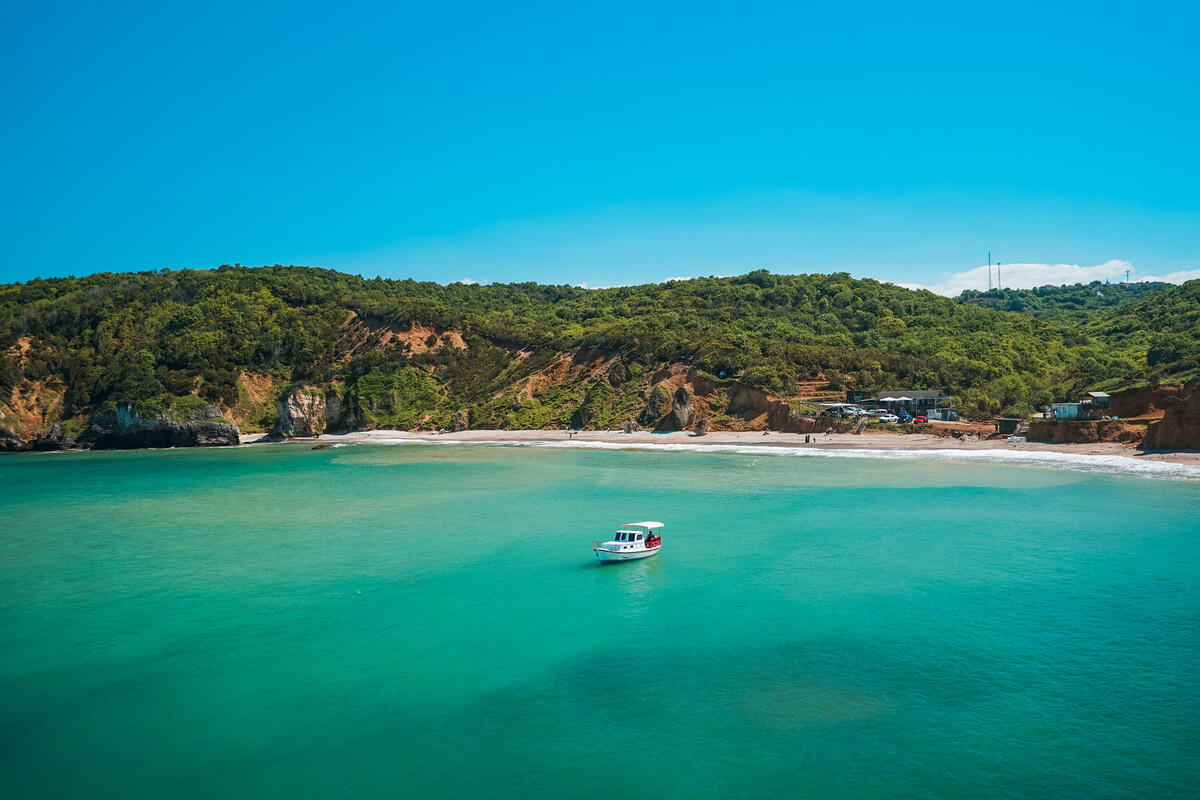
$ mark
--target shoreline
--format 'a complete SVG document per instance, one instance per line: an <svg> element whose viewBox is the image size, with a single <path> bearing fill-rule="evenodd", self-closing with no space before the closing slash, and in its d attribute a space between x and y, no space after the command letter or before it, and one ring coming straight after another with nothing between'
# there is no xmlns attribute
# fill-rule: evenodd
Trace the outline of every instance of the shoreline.
<svg viewBox="0 0 1200 800"><path fill-rule="evenodd" d="M1117 457L1136 463L1155 462L1200 467L1200 451L1142 451L1133 446L1109 442L1086 444L1058 444L1038 442L1011 443L1002 438L969 441L924 434L810 434L810 443L804 444L805 434L770 432L711 432L701 437L689 432L639 432L627 434L619 431L516 430L472 430L455 433L412 432L389 430L376 430L284 440L268 440L264 434L241 434L241 445L276 444L355 444L359 443L412 444L565 445L579 447L595 446L605 449L626 446L636 448L669 446L672 450L698 447L759 448L784 448L825 452L866 451L903 453L907 452L986 453L992 452Z"/></svg>

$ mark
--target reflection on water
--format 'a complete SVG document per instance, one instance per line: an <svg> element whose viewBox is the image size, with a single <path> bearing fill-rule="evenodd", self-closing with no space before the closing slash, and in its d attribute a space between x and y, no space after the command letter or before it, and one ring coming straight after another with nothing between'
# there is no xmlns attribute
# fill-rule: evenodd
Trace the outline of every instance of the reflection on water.
<svg viewBox="0 0 1200 800"><path fill-rule="evenodd" d="M656 589L659 585L663 567L662 559L667 555L663 554L634 561L607 564L597 561L597 580L600 585L614 588L613 601L613 610L625 622L644 620L650 609Z"/></svg>

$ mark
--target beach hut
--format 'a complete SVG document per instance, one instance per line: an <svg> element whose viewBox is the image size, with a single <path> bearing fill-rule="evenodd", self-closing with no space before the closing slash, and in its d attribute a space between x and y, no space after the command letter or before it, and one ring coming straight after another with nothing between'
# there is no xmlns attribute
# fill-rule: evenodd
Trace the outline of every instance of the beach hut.
<svg viewBox="0 0 1200 800"><path fill-rule="evenodd" d="M1022 421L1018 418L997 418L997 433L1004 435L1010 435L1015 434Z"/></svg>
<svg viewBox="0 0 1200 800"><path fill-rule="evenodd" d="M1051 407L1054 418L1059 419L1078 419L1080 404L1076 403L1052 403Z"/></svg>

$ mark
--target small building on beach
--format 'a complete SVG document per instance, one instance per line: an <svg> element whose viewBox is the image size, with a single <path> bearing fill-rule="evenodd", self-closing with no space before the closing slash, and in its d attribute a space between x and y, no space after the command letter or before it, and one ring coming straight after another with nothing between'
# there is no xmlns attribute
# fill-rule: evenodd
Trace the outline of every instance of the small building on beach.
<svg viewBox="0 0 1200 800"><path fill-rule="evenodd" d="M954 409L953 398L947 395L941 390L922 390L900 389L879 392L876 402L881 406L893 411L904 410L913 415L924 415L931 419L957 419L957 413Z"/></svg>
<svg viewBox="0 0 1200 800"><path fill-rule="evenodd" d="M1103 392L1088 392L1088 399L1077 403L1055 403L1050 406L1054 418L1068 420L1078 419L1083 420L1089 420L1100 419L1108 409L1109 395Z"/></svg>

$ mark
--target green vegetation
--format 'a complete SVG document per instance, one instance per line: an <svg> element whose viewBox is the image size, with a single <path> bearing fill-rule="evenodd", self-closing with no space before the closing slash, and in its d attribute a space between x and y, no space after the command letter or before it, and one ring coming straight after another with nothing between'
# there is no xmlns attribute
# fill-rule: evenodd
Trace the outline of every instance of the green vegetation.
<svg viewBox="0 0 1200 800"><path fill-rule="evenodd" d="M830 389L945 388L968 414L996 414L1064 398L1090 388L1162 382L1199 372L1200 280L1178 287L1082 286L972 293L953 299L841 274L782 276L759 271L735 278L711 278L599 290L527 283L485 286L368 279L321 269L278 266L91 275L0 286L0 399L40 383L64 391L62 417L86 416L111 401L135 402L142 411L184 418L207 402L232 410L252 428L274 425L274 398L289 385L331 387L356 405L365 423L401 427L446 425L456 409L471 408L471 424L529 428L563 425L615 427L644 408L649 372L680 361L715 381L737 380L787 398L800 380L824 380ZM253 403L239 379L243 373L273 376L274 396ZM574 378L543 382L522 396L523 383L567 356ZM614 368L597 376L580 366L589 352L616 359ZM404 338L414 324L438 333ZM457 347L442 333L458 331L466 347Z"/></svg>
<svg viewBox="0 0 1200 800"><path fill-rule="evenodd" d="M1160 292L1128 305L1118 314L1107 315L1091 321L1084 329L1089 335L1113 348L1129 354L1146 365L1135 377L1137 383L1156 384L1189 380L1200 376L1200 280L1193 280L1179 286L1164 287Z"/></svg>
<svg viewBox="0 0 1200 800"><path fill-rule="evenodd" d="M1114 312L1164 289L1168 285L1159 283L1133 284L1115 284L1095 282L1087 285L1081 284L1039 287L1034 289L994 289L987 291L964 291L957 299L962 302L995 310L1019 312L1042 320L1073 324L1083 324L1101 314Z"/></svg>

